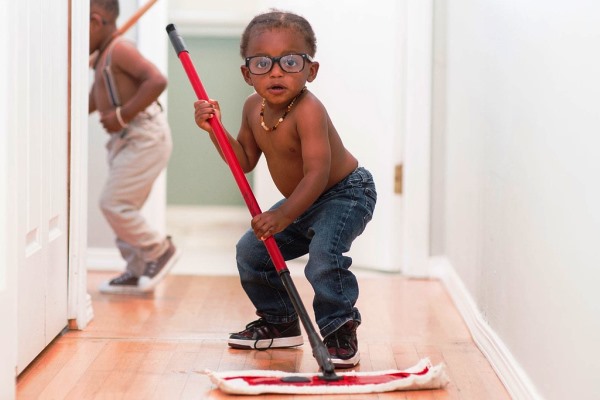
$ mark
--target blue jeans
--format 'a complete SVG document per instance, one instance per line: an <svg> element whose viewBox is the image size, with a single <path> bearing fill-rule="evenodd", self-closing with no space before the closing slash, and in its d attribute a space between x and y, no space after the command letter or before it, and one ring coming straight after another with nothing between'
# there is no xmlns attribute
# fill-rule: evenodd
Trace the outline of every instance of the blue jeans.
<svg viewBox="0 0 600 400"><path fill-rule="evenodd" d="M317 324L323 337L332 333L349 320L361 321L361 316L355 305L359 292L358 284L355 276L349 269L353 259L343 254L349 251L353 240L361 234L372 217L377 197L373 176L364 168L360 167L319 197L312 206L308 209L283 231L274 236L284 260L292 260L308 253L309 259L304 270L306 277L314 289L313 307ZM257 314L271 323L284 323L296 320L298 316L264 245L250 228L242 237L236 247L236 258L242 286L257 310ZM279 207L286 199L275 204L272 209Z"/></svg>

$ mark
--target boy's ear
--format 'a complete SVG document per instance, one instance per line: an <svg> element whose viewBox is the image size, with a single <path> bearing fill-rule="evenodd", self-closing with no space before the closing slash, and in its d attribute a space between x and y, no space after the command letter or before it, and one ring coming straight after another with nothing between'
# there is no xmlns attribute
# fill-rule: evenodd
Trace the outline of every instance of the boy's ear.
<svg viewBox="0 0 600 400"><path fill-rule="evenodd" d="M253 86L253 83L252 83L250 71L248 69L245 65L241 65L240 67L242 75L245 81L248 85Z"/></svg>
<svg viewBox="0 0 600 400"><path fill-rule="evenodd" d="M307 79L308 82L312 82L317 76L319 67L319 63L315 61L311 63L310 62L309 73Z"/></svg>
<svg viewBox="0 0 600 400"><path fill-rule="evenodd" d="M95 25L96 27L104 25L103 24L103 20L101 16L97 13L96 12L92 12L90 16L90 25Z"/></svg>

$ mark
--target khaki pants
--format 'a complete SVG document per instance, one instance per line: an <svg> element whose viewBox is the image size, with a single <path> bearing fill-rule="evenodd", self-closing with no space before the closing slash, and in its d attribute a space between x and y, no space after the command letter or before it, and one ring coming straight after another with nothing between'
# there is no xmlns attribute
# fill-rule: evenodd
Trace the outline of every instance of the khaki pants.
<svg viewBox="0 0 600 400"><path fill-rule="evenodd" d="M141 213L141 209L149 195L155 180L167 165L172 149L171 133L165 116L158 104L154 103L131 121L126 129L119 133L112 134L107 144L109 172L107 181L103 189L100 200L100 208L117 237L116 244L127 263L127 270L139 277L143 272L146 262L156 259L166 251L168 244L165 237L149 226Z"/></svg>

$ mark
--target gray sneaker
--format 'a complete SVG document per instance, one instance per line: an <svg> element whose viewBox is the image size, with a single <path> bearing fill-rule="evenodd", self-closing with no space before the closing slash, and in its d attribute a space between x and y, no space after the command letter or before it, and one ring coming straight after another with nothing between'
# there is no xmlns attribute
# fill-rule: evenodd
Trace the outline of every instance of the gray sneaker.
<svg viewBox="0 0 600 400"><path fill-rule="evenodd" d="M134 275L129 271L127 271L122 274L116 277L109 281L104 282L100 285L99 290L101 293L120 294L143 294L143 292L139 290L138 285L139 278Z"/></svg>
<svg viewBox="0 0 600 400"><path fill-rule="evenodd" d="M169 245L166 251L156 260L151 261L147 263L144 271L138 282L138 287L140 291L145 292L151 291L166 275L175 264L180 256L179 252L173 244L170 235L167 238Z"/></svg>

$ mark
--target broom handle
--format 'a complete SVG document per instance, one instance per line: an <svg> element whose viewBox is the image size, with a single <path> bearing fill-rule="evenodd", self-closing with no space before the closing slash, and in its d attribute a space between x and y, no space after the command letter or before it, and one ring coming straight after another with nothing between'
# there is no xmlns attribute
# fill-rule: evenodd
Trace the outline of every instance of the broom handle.
<svg viewBox="0 0 600 400"><path fill-rule="evenodd" d="M297 313L304 327L313 351L314 356L322 370L326 380L337 380L338 376L334 372L334 368L329 353L312 323L293 282L286 264L273 236L269 236L264 242L268 252ZM260 208L224 130L218 118L211 118L210 122L219 146L239 188L249 210L253 217L261 213ZM198 99L209 101L209 98L202 84L181 36L179 36L174 25L170 23L166 29L172 44L180 60Z"/></svg>
<svg viewBox="0 0 600 400"><path fill-rule="evenodd" d="M150 0L132 14L127 21L112 34L111 39L112 40L119 36L123 35L126 32L159 0ZM95 63L98 57L100 52L97 50L90 55L89 62L89 66L92 67Z"/></svg>
<svg viewBox="0 0 600 400"><path fill-rule="evenodd" d="M131 16L124 24L113 33L113 39L118 36L122 35L128 30L159 0L149 0L133 14Z"/></svg>

